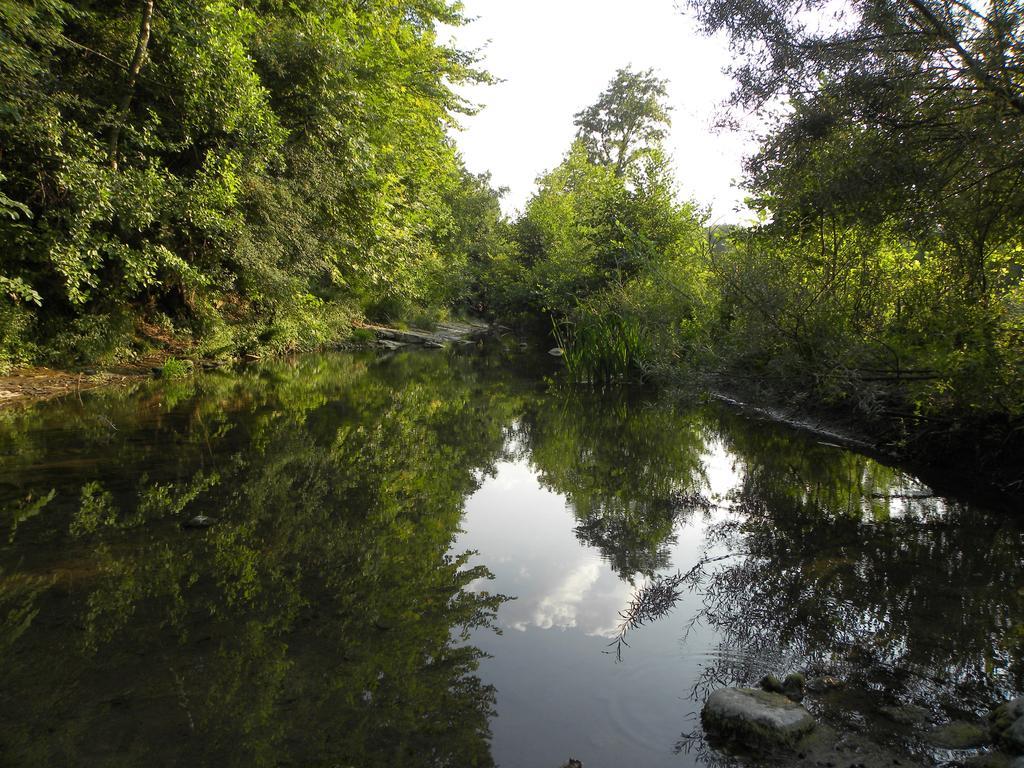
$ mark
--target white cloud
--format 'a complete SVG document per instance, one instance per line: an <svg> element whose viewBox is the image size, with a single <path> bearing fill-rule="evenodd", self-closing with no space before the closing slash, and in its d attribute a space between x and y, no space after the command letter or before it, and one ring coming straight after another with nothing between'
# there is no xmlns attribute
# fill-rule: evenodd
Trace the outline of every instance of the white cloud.
<svg viewBox="0 0 1024 768"><path fill-rule="evenodd" d="M566 629L576 626L579 607L587 593L597 581L601 574L600 562L591 561L581 565L575 569L556 587L554 591L540 600L534 613L534 624L542 629L554 628Z"/></svg>

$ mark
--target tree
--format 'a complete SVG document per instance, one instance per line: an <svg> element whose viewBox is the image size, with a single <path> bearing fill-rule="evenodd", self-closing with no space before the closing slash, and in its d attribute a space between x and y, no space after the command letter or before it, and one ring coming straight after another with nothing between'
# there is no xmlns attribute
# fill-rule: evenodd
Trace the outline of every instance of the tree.
<svg viewBox="0 0 1024 768"><path fill-rule="evenodd" d="M574 123L577 128L577 136L584 144L592 162L613 168L617 176L624 176L637 161L659 146L670 123L669 108L663 103L667 96L667 81L655 76L653 68L635 73L628 67L617 71L616 76L594 104L576 114Z"/></svg>
<svg viewBox="0 0 1024 768"><path fill-rule="evenodd" d="M429 304L462 295L438 290L439 277L459 273L466 259L460 244L474 234L451 238L453 193L466 173L449 137L457 115L473 110L454 90L462 82L487 80L471 55L438 39L437 26L463 23L458 3L441 0L356 4L339 0L326 2L133 0L103 3L56 0L0 0L0 242L0 315L17 314L60 363L116 357L145 346L135 321L185 331L221 351L285 350L313 346L345 333L352 315L381 300ZM21 358L25 340L0 333L0 360Z"/></svg>
<svg viewBox="0 0 1024 768"><path fill-rule="evenodd" d="M1015 0L999 0L981 7L955 0L872 0L842 3L751 0L689 0L708 33L727 31L741 63L732 70L738 82L732 103L752 110L783 98L791 108L749 167L751 186L775 212L809 221L808 211L841 210L845 219L876 222L895 214L907 220L917 237L935 236L937 221L961 265L968 292L974 300L984 295L991 252L1019 234L1024 201L1024 11ZM827 145L835 148L833 163L810 159ZM819 185L796 181L813 176L821 178Z"/></svg>
<svg viewBox="0 0 1024 768"><path fill-rule="evenodd" d="M560 165L537 179L538 189L515 226L519 261L515 270L502 263L502 277L514 280L523 290L504 292L504 297L518 299L523 308L555 325L559 343L567 349L565 360L575 377L589 381L613 379L646 371L654 362L687 354L695 347L692 321L704 297L703 242L700 213L693 204L678 199L670 162L661 144L668 124L665 83L648 71L637 73L621 69L595 104L576 115L579 133Z"/></svg>
<svg viewBox="0 0 1024 768"><path fill-rule="evenodd" d="M1024 49L1024 18L1019 2L1000 0L982 6L946 0L867 0L836 3L763 0L692 0L688 3L708 32L728 32L736 55L734 106L757 111L768 104L781 106L758 152L746 162L747 184L765 223L743 236L732 254L719 259L718 279L724 299L722 350L742 350L740 367L762 366L761 372L831 400L853 402L862 413L923 413L973 424L1024 414L1024 356L1020 345L1021 255L1024 238Z"/></svg>

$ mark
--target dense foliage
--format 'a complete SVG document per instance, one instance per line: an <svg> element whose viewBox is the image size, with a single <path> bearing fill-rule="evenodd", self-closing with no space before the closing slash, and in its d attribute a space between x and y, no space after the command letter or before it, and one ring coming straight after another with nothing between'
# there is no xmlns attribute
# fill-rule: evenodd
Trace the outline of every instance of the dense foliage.
<svg viewBox="0 0 1024 768"><path fill-rule="evenodd" d="M513 229L514 246L507 258L492 260L488 298L504 316L523 313L548 319L566 352L566 360L576 377L587 380L605 380L647 371L656 365L679 364L701 344L699 318L707 302L707 256L701 215L692 203L678 201L671 165L662 145L669 118L665 102L666 84L648 71L638 73L621 69L595 104L576 115L577 137L560 165L538 179L538 189Z"/></svg>
<svg viewBox="0 0 1024 768"><path fill-rule="evenodd" d="M0 0L0 369L31 361L88 362L135 357L153 343L184 342L188 355L222 355L314 347L344 337L355 319L428 319L452 308L538 328L562 347L572 376L584 382L714 372L734 387L746 383L841 406L897 426L895 438L931 430L989 435L999 451L1021 441L1024 412L1024 12L1011 0L978 7L937 1L691 0L688 5L708 32L726 31L736 53L734 105L779 114L746 169L759 226L712 232L696 204L680 200L664 142L670 118L666 83L650 71L619 70L594 103L576 113L577 136L559 165L543 175L519 220L506 221L488 175L467 172L449 138L457 116L473 108L457 95L460 84L488 80L471 55L439 40L439 28L464 23L459 4L448 0L243 2Z"/></svg>
<svg viewBox="0 0 1024 768"><path fill-rule="evenodd" d="M460 83L485 79L470 55L438 41L437 24L462 24L458 5L446 0L391 0L373 3L327 2L133 0L69 3L62 0L1 0L0 5L0 285L0 365L42 357L89 360L130 356L138 336L193 335L204 353L280 350L323 343L343 333L355 311L398 316L416 306L443 307L458 298L459 284L444 277L461 269L477 245L467 227L480 225L484 210L464 226L457 215L490 187L464 169L447 134L456 116L471 109L453 90Z"/></svg>
<svg viewBox="0 0 1024 768"><path fill-rule="evenodd" d="M569 367L582 380L604 380L638 372L677 377L696 369L718 375L728 388L753 388L835 405L877 422L896 443L931 433L970 435L991 441L982 451L1010 454L1024 432L1024 287L1021 282L1024 245L1024 14L1014 2L995 2L986 10L928 0L909 3L694 0L689 4L709 32L727 31L737 55L735 107L750 110L778 107L758 152L748 160L746 183L760 224L723 232L705 231L692 206L676 203L662 141L668 121L665 84L648 72L620 71L595 104L577 114L578 138L561 165L543 177L515 231L518 253L496 273L495 299L552 318Z"/></svg>
<svg viewBox="0 0 1024 768"><path fill-rule="evenodd" d="M983 6L927 0L826 3L696 0L690 4L709 31L727 30L737 54L735 103L748 109L771 103L784 105L783 116L748 163L748 186L765 223L734 239L734 249L717 259L715 272L722 301L718 331L720 363L728 369L835 402L852 403L868 415L906 418L911 428L978 425L1001 441L1019 431L1024 410L1024 288L1021 283L1024 225L1024 16L1018 3L1002 0Z"/></svg>

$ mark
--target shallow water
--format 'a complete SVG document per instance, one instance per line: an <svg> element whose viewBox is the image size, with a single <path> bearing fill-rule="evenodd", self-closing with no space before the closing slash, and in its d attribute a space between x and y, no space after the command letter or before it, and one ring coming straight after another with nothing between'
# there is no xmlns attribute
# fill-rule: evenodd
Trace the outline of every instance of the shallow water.
<svg viewBox="0 0 1024 768"><path fill-rule="evenodd" d="M704 741L697 714L708 690L796 670L834 674L848 683L841 707L809 700L808 707L838 727L865 731L927 764L967 757L930 748L922 738L932 723L981 717L992 703L1024 690L1024 529L1020 520L939 496L909 474L808 436L711 405L680 403L647 391L589 392L561 385L550 361L430 352L385 357L343 354L312 356L119 391L101 391L0 415L0 765L111 765L559 766L572 756L594 767L705 765L723 758ZM638 626L622 633L622 612L651 584L705 562ZM910 727L885 718L886 706L923 706L926 722ZM216 519L209 528L182 527L199 514Z"/></svg>

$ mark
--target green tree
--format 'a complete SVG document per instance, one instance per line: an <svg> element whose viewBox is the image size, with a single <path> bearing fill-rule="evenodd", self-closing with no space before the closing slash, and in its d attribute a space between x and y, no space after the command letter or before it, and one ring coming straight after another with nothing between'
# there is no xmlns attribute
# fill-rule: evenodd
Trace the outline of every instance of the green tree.
<svg viewBox="0 0 1024 768"><path fill-rule="evenodd" d="M538 189L515 226L520 268L502 273L524 288L515 297L535 315L550 318L574 376L593 381L645 373L658 365L691 357L700 344L697 319L709 297L706 287L706 255L700 213L693 204L678 200L671 165L662 145L667 118L665 83L650 73L621 70L595 104L577 115L579 134L560 165L538 179Z"/></svg>
<svg viewBox="0 0 1024 768"><path fill-rule="evenodd" d="M200 351L282 350L313 346L343 333L359 308L381 301L444 305L463 296L442 286L444 274L461 276L466 256L452 237L452 205L466 174L449 137L457 115L473 110L454 90L462 82L487 80L470 55L439 40L436 26L464 23L457 3L404 0L369 6L341 2L190 3L179 0L71 4L59 1L1 0L0 5L0 147L0 247L5 253L0 313L21 316L16 340L1 337L9 358L17 344L38 339L55 358L103 358L139 352L146 341L139 334L154 324L201 341Z"/></svg>
<svg viewBox="0 0 1024 768"><path fill-rule="evenodd" d="M1021 101L1021 16L1014 3L997 2L983 9L931 1L828 4L832 23L807 23L827 11L824 3L697 0L689 4L709 32L727 31L737 56L735 106L751 110L779 102L787 107L747 165L747 183L763 223L734 238L734 248L716 256L716 282L722 297L718 352L731 374L754 376L778 390L805 392L885 421L904 420L893 433L918 434L925 418L949 428L1014 440L1024 405L1024 357L1021 353L1021 256L1024 214L1024 129Z"/></svg>
<svg viewBox="0 0 1024 768"><path fill-rule="evenodd" d="M574 123L577 128L577 138L582 141L592 162L613 168L617 177L625 176L632 166L647 154L660 147L670 123L669 108L665 103L667 96L667 81L655 76L653 69L636 72L627 67L619 70L607 88L594 104L576 114Z"/></svg>

